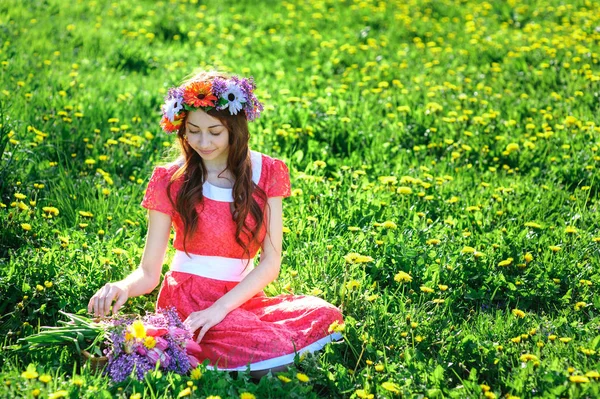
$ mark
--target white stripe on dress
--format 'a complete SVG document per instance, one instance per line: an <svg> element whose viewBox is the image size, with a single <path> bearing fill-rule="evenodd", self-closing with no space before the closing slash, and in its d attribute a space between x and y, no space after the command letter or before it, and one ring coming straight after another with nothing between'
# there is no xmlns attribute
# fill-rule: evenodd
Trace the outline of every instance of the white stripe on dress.
<svg viewBox="0 0 600 399"><path fill-rule="evenodd" d="M189 273L204 277L218 280L238 282L243 280L254 268L254 258L245 259L231 258L216 256L199 255L190 253L189 256L183 251L176 250L175 254L171 263L170 270L173 271Z"/></svg>
<svg viewBox="0 0 600 399"><path fill-rule="evenodd" d="M249 367L251 371L265 370L292 363L296 354L301 355L307 352L315 352L323 348L328 343L342 339L343 335L339 332L335 332L303 348L296 352L266 360L253 363L235 368L220 368L218 366L207 366L207 369L222 371L245 371Z"/></svg>

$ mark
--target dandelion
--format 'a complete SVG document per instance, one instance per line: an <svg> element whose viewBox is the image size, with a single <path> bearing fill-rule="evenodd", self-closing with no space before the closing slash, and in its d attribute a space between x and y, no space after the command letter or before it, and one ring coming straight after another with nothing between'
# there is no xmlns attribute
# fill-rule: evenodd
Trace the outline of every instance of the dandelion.
<svg viewBox="0 0 600 399"><path fill-rule="evenodd" d="M54 399L63 398L68 396L68 391L64 390L61 390L57 391L48 395L48 398L50 399Z"/></svg>
<svg viewBox="0 0 600 399"><path fill-rule="evenodd" d="M508 266L512 263L513 259L514 258L509 258L505 260L504 260L500 262L499 262L498 266Z"/></svg>
<svg viewBox="0 0 600 399"><path fill-rule="evenodd" d="M240 399L256 399L255 395L251 393L247 392L245 392L240 394Z"/></svg>
<svg viewBox="0 0 600 399"><path fill-rule="evenodd" d="M202 376L203 375L200 369L198 368L196 368L191 371L190 376L192 380L199 380Z"/></svg>
<svg viewBox="0 0 600 399"><path fill-rule="evenodd" d="M393 393L397 393L398 395L400 392L400 390L398 385L392 382L383 382L381 385L382 388Z"/></svg>
<svg viewBox="0 0 600 399"><path fill-rule="evenodd" d="M310 379L306 374L302 373L298 373L297 372L296 377L300 382L306 382L310 381Z"/></svg>
<svg viewBox="0 0 600 399"><path fill-rule="evenodd" d="M542 227L541 225L535 222L526 222L524 225L527 227L535 228L537 229L541 229Z"/></svg>
<svg viewBox="0 0 600 399"><path fill-rule="evenodd" d="M410 187L404 186L402 186L397 188L397 193L400 194L404 195L408 195L412 193L412 189Z"/></svg>
<svg viewBox="0 0 600 399"><path fill-rule="evenodd" d="M191 395L192 393L191 389L192 388L188 387L184 389L178 394L178 398L180 398Z"/></svg>
<svg viewBox="0 0 600 399"><path fill-rule="evenodd" d="M523 318L527 315L522 310L516 309L512 309L512 314L516 317L521 318Z"/></svg>
<svg viewBox="0 0 600 399"><path fill-rule="evenodd" d="M577 376L570 376L569 379L571 382L576 383L589 383L590 381L588 377L579 375L575 375Z"/></svg>
<svg viewBox="0 0 600 399"><path fill-rule="evenodd" d="M539 360L536 355L530 354L524 354L520 356L520 360L523 362L533 361L537 361Z"/></svg>
<svg viewBox="0 0 600 399"><path fill-rule="evenodd" d="M428 293L432 293L435 291L431 288L426 286L421 286L420 289L423 292Z"/></svg>
<svg viewBox="0 0 600 399"><path fill-rule="evenodd" d="M326 166L326 162L319 160L313 162L313 166L316 168L321 168L321 169L325 167Z"/></svg>
<svg viewBox="0 0 600 399"><path fill-rule="evenodd" d="M26 198L27 197L23 194L19 193L15 193L14 195L16 199L22 200Z"/></svg>
<svg viewBox="0 0 600 399"><path fill-rule="evenodd" d="M549 246L549 250L550 249L554 252L556 253L557 252L561 250L561 247L557 246L552 245L554 246Z"/></svg>
<svg viewBox="0 0 600 399"><path fill-rule="evenodd" d="M598 371L592 370L594 371L588 371L585 375L590 378L600 379L600 373L596 372Z"/></svg>
<svg viewBox="0 0 600 399"><path fill-rule="evenodd" d="M50 382L52 379L52 377L51 376L47 374L43 374L38 378L40 382L46 383Z"/></svg>
<svg viewBox="0 0 600 399"><path fill-rule="evenodd" d="M577 311L580 311L582 308L587 306L586 302L578 302L574 305L574 309Z"/></svg>
<svg viewBox="0 0 600 399"><path fill-rule="evenodd" d="M386 229L396 229L397 227L397 226L394 222L390 221L384 221L381 226Z"/></svg>
<svg viewBox="0 0 600 399"><path fill-rule="evenodd" d="M372 399L374 398L374 394L370 394L366 391L362 389L359 389L355 391L356 396L361 399Z"/></svg>
<svg viewBox="0 0 600 399"><path fill-rule="evenodd" d="M26 231L30 231L32 228L32 226L30 224L26 223L22 223L21 226L22 229Z"/></svg>
<svg viewBox="0 0 600 399"><path fill-rule="evenodd" d="M291 379L283 375L278 375L277 378L284 383L288 383L291 382Z"/></svg>
<svg viewBox="0 0 600 399"><path fill-rule="evenodd" d="M526 262L527 263L531 262L533 259L532 253L528 252L524 255L524 258Z"/></svg>
<svg viewBox="0 0 600 399"><path fill-rule="evenodd" d="M567 343L571 341L573 339L569 337L562 337L558 339L560 340L560 341L564 343Z"/></svg>
<svg viewBox="0 0 600 399"><path fill-rule="evenodd" d="M411 282L412 280L412 278L408 273L401 271L394 276L394 280L397 282Z"/></svg>
<svg viewBox="0 0 600 399"><path fill-rule="evenodd" d="M28 369L30 370L24 371L21 375L22 377L26 379L34 379L38 378L39 374L34 370L32 370Z"/></svg>
<svg viewBox="0 0 600 399"><path fill-rule="evenodd" d="M571 226L567 226L565 229L565 233L572 234L573 234L577 233L577 229L575 227Z"/></svg>
<svg viewBox="0 0 600 399"><path fill-rule="evenodd" d="M79 211L79 214L83 217L88 217L92 218L94 216L91 212L83 211Z"/></svg>
<svg viewBox="0 0 600 399"><path fill-rule="evenodd" d="M465 246L460 252L464 254L467 253L474 253L476 252L475 248L469 246Z"/></svg>
<svg viewBox="0 0 600 399"><path fill-rule="evenodd" d="M328 328L328 332L341 332L345 330L345 324L339 324L339 323L336 319Z"/></svg>

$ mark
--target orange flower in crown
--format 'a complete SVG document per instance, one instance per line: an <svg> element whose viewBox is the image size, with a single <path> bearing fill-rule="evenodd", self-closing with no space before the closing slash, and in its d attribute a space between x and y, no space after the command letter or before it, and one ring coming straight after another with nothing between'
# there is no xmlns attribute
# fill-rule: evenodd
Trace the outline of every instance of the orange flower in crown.
<svg viewBox="0 0 600 399"><path fill-rule="evenodd" d="M210 82L196 81L191 83L183 88L183 98L185 103L191 106L196 107L215 107L214 101L218 98L212 94L212 86Z"/></svg>

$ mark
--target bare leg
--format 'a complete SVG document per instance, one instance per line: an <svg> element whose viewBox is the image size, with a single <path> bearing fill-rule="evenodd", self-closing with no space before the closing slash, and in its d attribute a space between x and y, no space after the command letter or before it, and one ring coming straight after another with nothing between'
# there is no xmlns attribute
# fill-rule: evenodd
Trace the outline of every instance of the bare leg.
<svg viewBox="0 0 600 399"><path fill-rule="evenodd" d="M255 379L259 379L269 373L270 370L273 373L285 371L287 371L288 367L294 363L290 363L285 365L279 366L269 369L253 371L250 372L250 376Z"/></svg>

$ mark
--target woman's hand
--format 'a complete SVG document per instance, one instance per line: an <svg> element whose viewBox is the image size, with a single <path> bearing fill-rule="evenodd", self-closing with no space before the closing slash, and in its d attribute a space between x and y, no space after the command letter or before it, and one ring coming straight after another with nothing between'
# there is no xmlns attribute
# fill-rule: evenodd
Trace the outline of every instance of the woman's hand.
<svg viewBox="0 0 600 399"><path fill-rule="evenodd" d="M100 316L101 317L106 315L110 312L110 308L113 301L116 301L112 309L113 315L116 314L119 309L127 300L129 296L129 291L127 285L120 282L115 282L113 283L107 283L93 295L88 304L88 312L93 313L96 317Z"/></svg>
<svg viewBox="0 0 600 399"><path fill-rule="evenodd" d="M202 339L208 330L222 321L228 313L224 308L217 305L212 305L212 306L204 310L191 313L183 323L193 334L196 330L200 328L200 331L196 340L199 343Z"/></svg>

